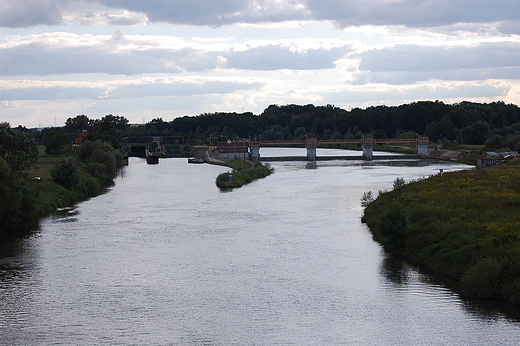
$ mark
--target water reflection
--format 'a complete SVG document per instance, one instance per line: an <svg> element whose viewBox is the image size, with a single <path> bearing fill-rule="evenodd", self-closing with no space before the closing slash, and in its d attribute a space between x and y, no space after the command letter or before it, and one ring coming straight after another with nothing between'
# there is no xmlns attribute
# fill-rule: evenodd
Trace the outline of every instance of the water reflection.
<svg viewBox="0 0 520 346"><path fill-rule="evenodd" d="M0 230L0 248L3 248L3 243L7 242L11 239L21 238L28 237L40 231L40 219L32 219L13 226L10 226L3 230ZM0 257L3 255L0 251Z"/></svg>
<svg viewBox="0 0 520 346"><path fill-rule="evenodd" d="M382 275L392 283L400 286L406 285L409 281L409 268L407 264L402 260L394 256L386 255L382 262L380 271Z"/></svg>
<svg viewBox="0 0 520 346"><path fill-rule="evenodd" d="M391 285L401 289L409 289L415 286L414 280L432 287L438 287L443 294L447 293L461 299L461 307L468 313L478 318L482 318L486 320L496 320L505 317L516 322L520 322L520 311L518 307L499 300L491 299L480 299L461 297L456 281L447 276L437 274L425 267L418 265L411 265L400 257L387 254L381 262L380 273ZM440 297L432 297L432 299L436 299Z"/></svg>
<svg viewBox="0 0 520 346"><path fill-rule="evenodd" d="M66 223L70 222L74 222L78 221L76 216L80 213L79 212L75 206L72 207L70 207L60 208L49 217L53 220L55 220L58 222L62 222Z"/></svg>

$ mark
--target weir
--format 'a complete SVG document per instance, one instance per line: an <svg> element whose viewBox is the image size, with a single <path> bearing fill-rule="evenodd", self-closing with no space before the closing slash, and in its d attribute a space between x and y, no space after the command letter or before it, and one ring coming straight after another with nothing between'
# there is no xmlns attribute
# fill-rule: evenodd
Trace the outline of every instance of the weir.
<svg viewBox="0 0 520 346"><path fill-rule="evenodd" d="M337 141L327 140L320 142L317 137L313 136L306 137L305 141L266 141L262 142L260 136L251 137L249 140L249 158L254 161L307 161L312 162L316 161L339 160L364 160L368 161L375 160L404 160L424 158L429 157L428 147L430 142L428 135L419 135L416 140L410 139L401 140L399 139L374 139L373 135L367 134L360 140L341 140ZM292 145L305 145L307 152L307 156L295 157L295 156L280 158L282 157L261 157L260 150L262 143L272 145L279 145L283 146ZM331 145L338 144L361 144L362 152L362 156L345 156L323 157L318 157L316 153L319 144ZM418 148L418 154L414 155L384 155L374 156L373 151L374 144L410 144L415 143Z"/></svg>
<svg viewBox="0 0 520 346"><path fill-rule="evenodd" d="M316 156L314 161L331 161L335 160L356 161L366 161L365 156ZM372 156L372 160L416 160L422 157L418 155L375 155L377 156ZM283 156L278 157L260 157L260 162L290 161L309 161L306 156Z"/></svg>

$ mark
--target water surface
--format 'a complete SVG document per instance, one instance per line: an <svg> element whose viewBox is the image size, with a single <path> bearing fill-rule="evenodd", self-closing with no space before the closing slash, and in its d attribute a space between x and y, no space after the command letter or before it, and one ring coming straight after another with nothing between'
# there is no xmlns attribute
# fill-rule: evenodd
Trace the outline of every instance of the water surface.
<svg viewBox="0 0 520 346"><path fill-rule="evenodd" d="M7 243L0 254L0 345L69 345L73 344L142 345L518 345L520 326L515 311L490 303L464 301L444 283L414 267L385 255L361 220L360 199L364 192L390 189L397 176L409 181L445 171L469 168L462 165L436 165L409 167L365 165L361 162L334 161L319 163L317 169L305 169L305 162L276 162L274 175L229 192L221 192L215 185L215 177L228 168L208 165L188 165L186 159L162 159L159 165L147 165L144 160L134 158L109 192L41 221L39 230L30 236ZM262 156L305 155L305 149L261 148ZM318 149L318 155L352 155L346 151Z"/></svg>

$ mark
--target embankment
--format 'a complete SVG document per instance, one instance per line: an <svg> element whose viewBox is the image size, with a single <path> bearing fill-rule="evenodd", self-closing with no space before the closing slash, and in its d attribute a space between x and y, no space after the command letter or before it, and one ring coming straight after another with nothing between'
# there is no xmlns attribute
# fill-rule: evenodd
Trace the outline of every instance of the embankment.
<svg viewBox="0 0 520 346"><path fill-rule="evenodd" d="M414 182L381 194L365 208L363 219L372 231L375 240L381 243L388 252L399 255L413 262L424 265L439 273L455 278L458 282L461 294L472 297L495 298L503 299L515 304L520 304L520 160L487 169L476 169L439 175L420 181Z"/></svg>

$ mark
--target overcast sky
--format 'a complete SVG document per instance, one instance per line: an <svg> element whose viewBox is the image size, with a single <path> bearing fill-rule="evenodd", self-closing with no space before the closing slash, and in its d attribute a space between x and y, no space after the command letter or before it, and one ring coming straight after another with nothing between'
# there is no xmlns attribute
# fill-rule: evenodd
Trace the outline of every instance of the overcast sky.
<svg viewBox="0 0 520 346"><path fill-rule="evenodd" d="M67 118L82 114L98 119L107 114L125 116L132 123L143 123L159 117L168 122L179 116L216 112L250 111L258 114L271 104L332 104L346 109L376 105L396 105L424 100L491 102L499 100L520 105L520 0L154 0L104 0L94 1L48 0L0 0L0 121L29 127L63 125Z"/></svg>

